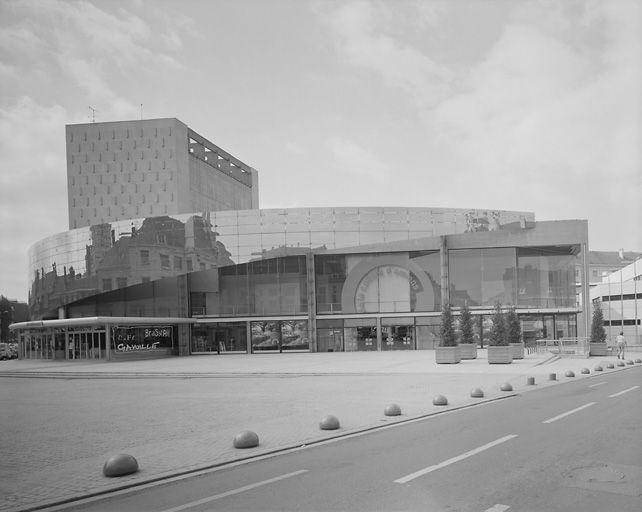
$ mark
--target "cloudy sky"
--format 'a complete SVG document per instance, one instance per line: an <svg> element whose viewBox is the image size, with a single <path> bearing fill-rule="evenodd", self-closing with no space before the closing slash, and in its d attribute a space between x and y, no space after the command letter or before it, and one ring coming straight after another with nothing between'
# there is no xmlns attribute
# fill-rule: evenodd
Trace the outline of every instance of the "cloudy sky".
<svg viewBox="0 0 642 512"><path fill-rule="evenodd" d="M96 109L96 122L135 119L144 118L175 117L260 172L260 207L351 206L430 206L534 211L537 220L588 219L591 250L642 250L641 165L642 14L638 0L343 0L112 0L108 1L0 0L0 294L26 301L28 285L26 255L31 243L68 229L64 125L91 121L89 106Z"/></svg>

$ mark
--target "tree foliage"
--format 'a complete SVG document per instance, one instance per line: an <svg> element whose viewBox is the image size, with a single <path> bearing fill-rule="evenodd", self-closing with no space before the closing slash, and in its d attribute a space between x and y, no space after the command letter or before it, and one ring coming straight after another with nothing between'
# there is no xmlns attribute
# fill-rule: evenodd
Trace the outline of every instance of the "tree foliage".
<svg viewBox="0 0 642 512"><path fill-rule="evenodd" d="M521 326L520 322L519 317L514 307L511 307L506 314L506 323L508 343L522 343L522 337Z"/></svg>
<svg viewBox="0 0 642 512"><path fill-rule="evenodd" d="M489 345L494 346L504 346L508 345L507 330L505 316L502 310L501 304L498 301L495 306L495 311L492 317L492 326L489 338Z"/></svg>
<svg viewBox="0 0 642 512"><path fill-rule="evenodd" d="M454 326L454 322L450 304L446 303L442 308L440 330L440 346L446 347L457 346L457 341Z"/></svg>
<svg viewBox="0 0 642 512"><path fill-rule="evenodd" d="M467 304L465 304L461 310L459 321L459 325L461 334L461 338L460 343L465 344L472 344L475 342L474 340L473 321L472 316Z"/></svg>
<svg viewBox="0 0 642 512"><path fill-rule="evenodd" d="M604 328L604 320L601 305L598 300L594 303L591 327L590 342L593 343L604 343L606 340L606 332Z"/></svg>

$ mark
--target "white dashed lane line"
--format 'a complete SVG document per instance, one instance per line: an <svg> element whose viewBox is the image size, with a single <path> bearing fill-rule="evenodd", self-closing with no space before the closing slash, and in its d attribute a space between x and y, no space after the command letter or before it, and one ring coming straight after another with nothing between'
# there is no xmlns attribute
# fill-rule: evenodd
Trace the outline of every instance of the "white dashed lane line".
<svg viewBox="0 0 642 512"><path fill-rule="evenodd" d="M398 479L393 482L403 484L422 476L447 466L465 459L500 444L517 437L517 434L511 434L464 453L435 465L427 467Z"/></svg>
<svg viewBox="0 0 642 512"><path fill-rule="evenodd" d="M594 388L608 383L607 381L603 381L587 386L590 388Z"/></svg>
<svg viewBox="0 0 642 512"><path fill-rule="evenodd" d="M608 396L610 398L616 397L639 388L639 386L637 385L619 392Z"/></svg>
<svg viewBox="0 0 642 512"><path fill-rule="evenodd" d="M169 509L164 510L163 512L178 512L214 501L223 498L237 494L263 486L306 473L309 470L301 470L282 475L266 480L251 484L235 489L188 503Z"/></svg>
<svg viewBox="0 0 642 512"><path fill-rule="evenodd" d="M510 508L511 507L507 505L497 504L492 507L488 509L487 509L483 512L504 512Z"/></svg>
<svg viewBox="0 0 642 512"><path fill-rule="evenodd" d="M548 424L552 423L558 420L575 413L596 404L598 402L591 402L584 405L566 412L554 417L547 420L543 421L543 423Z"/></svg>

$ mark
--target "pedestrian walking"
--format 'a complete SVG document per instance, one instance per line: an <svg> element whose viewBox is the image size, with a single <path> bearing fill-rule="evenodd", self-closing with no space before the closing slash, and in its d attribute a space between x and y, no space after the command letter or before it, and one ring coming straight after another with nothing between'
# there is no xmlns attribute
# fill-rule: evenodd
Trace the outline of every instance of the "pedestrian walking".
<svg viewBox="0 0 642 512"><path fill-rule="evenodd" d="M624 353L626 345L626 341L623 335L623 332L620 332L620 333L616 338L617 355L618 359L624 359Z"/></svg>

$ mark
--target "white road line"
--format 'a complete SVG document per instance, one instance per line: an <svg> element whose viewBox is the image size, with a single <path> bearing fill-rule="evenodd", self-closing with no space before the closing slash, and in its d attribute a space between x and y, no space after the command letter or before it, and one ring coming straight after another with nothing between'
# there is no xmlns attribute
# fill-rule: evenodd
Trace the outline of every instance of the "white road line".
<svg viewBox="0 0 642 512"><path fill-rule="evenodd" d="M161 512L177 512L201 505L226 497L241 493L255 488L273 483L308 472L308 470L301 470L297 471L266 480L245 486L222 493L188 503L169 509L165 510Z"/></svg>
<svg viewBox="0 0 642 512"><path fill-rule="evenodd" d="M510 508L510 506L499 504L497 504L483 512L504 512Z"/></svg>
<svg viewBox="0 0 642 512"><path fill-rule="evenodd" d="M435 465L420 470L398 479L393 482L403 484L424 475L447 466L454 463L465 459L471 456L486 450L516 437L518 435L511 434L464 453Z"/></svg>
<svg viewBox="0 0 642 512"><path fill-rule="evenodd" d="M560 419L579 411L596 404L596 402L591 402L582 406L564 413L557 416L544 421L542 423L549 424Z"/></svg>
<svg viewBox="0 0 642 512"><path fill-rule="evenodd" d="M595 384L593 384L588 386L589 388L593 388L609 383L606 381L601 381L603 382L599 382Z"/></svg>
<svg viewBox="0 0 642 512"><path fill-rule="evenodd" d="M640 387L637 385L630 388L626 389L622 391L608 396L609 398L616 397L628 392L636 389Z"/></svg>

